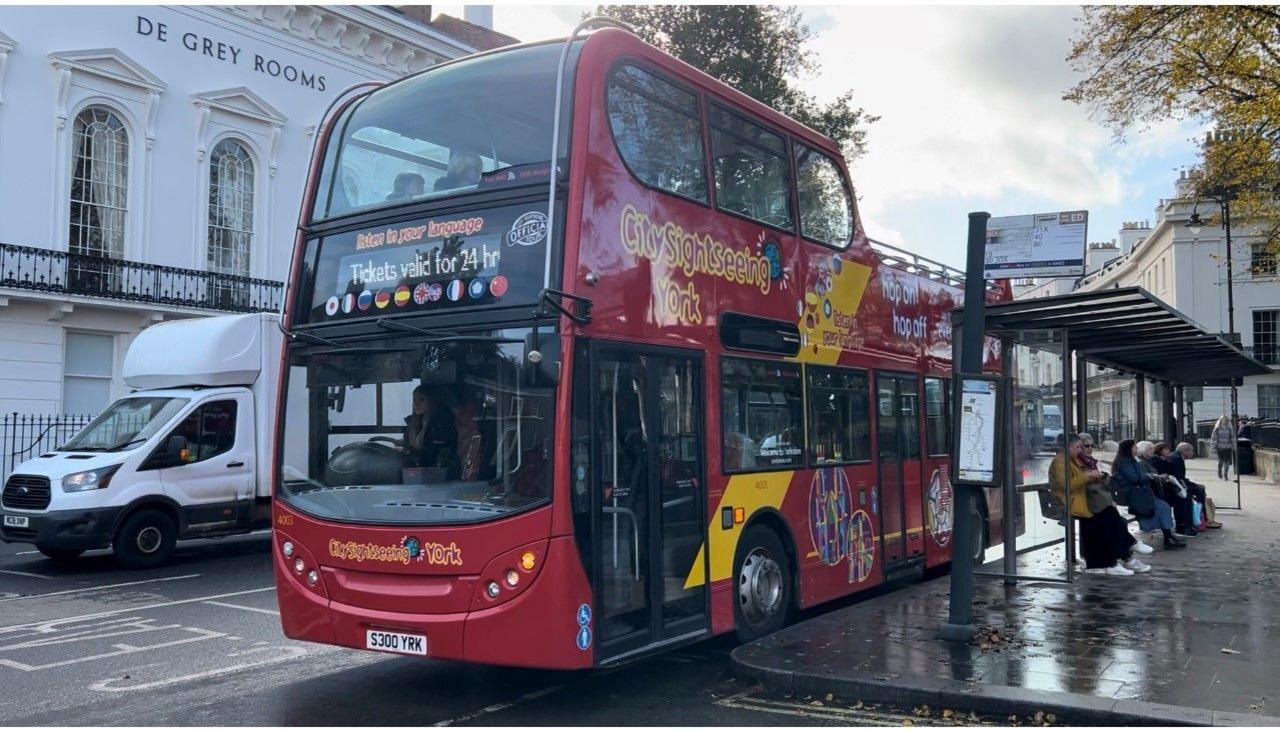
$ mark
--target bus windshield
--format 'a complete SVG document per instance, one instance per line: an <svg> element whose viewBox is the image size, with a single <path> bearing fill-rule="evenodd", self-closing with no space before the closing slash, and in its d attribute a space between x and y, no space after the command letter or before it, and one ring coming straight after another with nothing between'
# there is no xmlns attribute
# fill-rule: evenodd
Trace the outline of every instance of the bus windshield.
<svg viewBox="0 0 1280 731"><path fill-rule="evenodd" d="M526 354L527 327L440 339L390 338L334 350L291 356L284 418L292 425L284 433L280 496L286 503L318 517L356 522L426 525L475 522L492 519L538 505L549 499L555 377ZM542 346L554 348L554 335L543 332Z"/></svg>
<svg viewBox="0 0 1280 731"><path fill-rule="evenodd" d="M470 191L548 180L557 66L563 45L548 43L489 54L442 66L375 91L354 105L337 124L326 158L312 214L313 220L420 199L448 196ZM567 65L565 88L571 89L572 63Z"/></svg>

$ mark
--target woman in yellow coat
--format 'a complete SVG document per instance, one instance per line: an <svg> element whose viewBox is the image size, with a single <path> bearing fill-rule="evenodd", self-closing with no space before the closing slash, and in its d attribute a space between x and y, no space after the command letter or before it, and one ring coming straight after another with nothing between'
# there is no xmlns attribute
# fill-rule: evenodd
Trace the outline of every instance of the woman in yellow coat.
<svg viewBox="0 0 1280 731"><path fill-rule="evenodd" d="M1095 513L1089 508L1088 486L1103 479L1091 454L1094 445L1090 435L1069 435L1067 449L1057 455L1051 463L1049 471L1050 487L1063 503L1067 504L1067 459L1071 460L1069 513L1079 521L1081 550L1086 563L1086 570L1116 576L1126 576L1150 571L1150 566L1131 555L1136 542L1128 530L1126 522L1112 503Z"/></svg>

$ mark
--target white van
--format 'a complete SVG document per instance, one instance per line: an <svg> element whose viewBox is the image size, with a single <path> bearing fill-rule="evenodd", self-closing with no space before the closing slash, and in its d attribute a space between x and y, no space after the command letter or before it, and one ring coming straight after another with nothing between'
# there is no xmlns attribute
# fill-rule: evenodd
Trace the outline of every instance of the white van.
<svg viewBox="0 0 1280 731"><path fill-rule="evenodd" d="M282 338L276 314L244 314L160 323L138 334L123 363L125 383L136 390L114 403L64 445L18 465L5 483L0 503L0 537L6 542L32 542L42 553L56 560L72 560L86 550L112 547L120 563L136 569L163 563L178 539L216 537L269 527L271 447Z"/></svg>

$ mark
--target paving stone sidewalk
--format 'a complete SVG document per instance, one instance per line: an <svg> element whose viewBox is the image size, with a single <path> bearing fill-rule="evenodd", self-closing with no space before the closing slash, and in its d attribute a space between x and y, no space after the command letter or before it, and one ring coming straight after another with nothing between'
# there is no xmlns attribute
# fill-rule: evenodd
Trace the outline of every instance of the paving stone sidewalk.
<svg viewBox="0 0 1280 731"><path fill-rule="evenodd" d="M954 710L1025 716L1052 711L1064 722L1085 725L1280 725L1280 550L1280 488L1246 476L1243 481L1243 510L1218 512L1225 527L1186 539L1187 549L1157 552L1146 559L1154 570L1131 578L1080 574L1073 585L1033 582L1006 587L1000 579L977 577L975 621L988 632L970 645L937 639L938 628L947 616L949 578L941 577L820 615L733 651L737 670L779 691ZM1206 485L1217 505L1235 505L1235 484L1217 480L1210 460L1195 460L1188 476ZM1063 568L1062 546L1027 554L1019 558L1019 572L1053 576Z"/></svg>

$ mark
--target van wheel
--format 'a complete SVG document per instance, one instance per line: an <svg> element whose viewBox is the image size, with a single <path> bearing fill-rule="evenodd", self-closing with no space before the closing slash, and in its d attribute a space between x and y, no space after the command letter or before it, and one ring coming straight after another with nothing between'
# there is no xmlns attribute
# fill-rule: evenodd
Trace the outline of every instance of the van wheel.
<svg viewBox="0 0 1280 731"><path fill-rule="evenodd" d="M747 530L738 543L733 572L736 634L742 642L752 641L780 629L786 622L792 602L792 580L788 558L782 543L774 531L763 525L756 525Z"/></svg>
<svg viewBox="0 0 1280 731"><path fill-rule="evenodd" d="M164 562L170 555L176 543L176 527L172 519L164 512L153 509L146 509L133 514L126 519L115 538L113 549L118 562L127 568L137 569L152 568Z"/></svg>
<svg viewBox="0 0 1280 731"><path fill-rule="evenodd" d="M63 563L73 561L84 553L84 549L61 549L36 545L37 550L48 558L56 562Z"/></svg>

